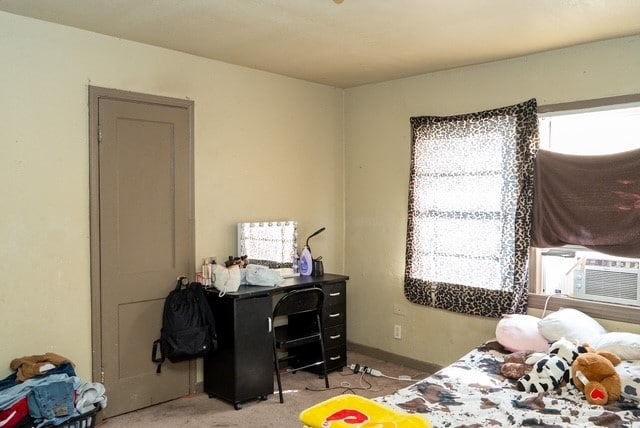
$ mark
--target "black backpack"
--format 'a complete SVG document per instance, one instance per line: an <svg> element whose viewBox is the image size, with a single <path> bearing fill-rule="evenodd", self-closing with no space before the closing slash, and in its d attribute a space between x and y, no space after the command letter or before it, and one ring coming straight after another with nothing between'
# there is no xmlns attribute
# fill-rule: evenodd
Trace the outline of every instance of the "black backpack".
<svg viewBox="0 0 640 428"><path fill-rule="evenodd" d="M161 332L161 338L153 342L152 353L152 361L159 364L155 373L160 373L162 364L167 357L171 362L177 362L199 357L217 348L217 338L213 314L207 301L202 285L196 282L189 283L187 277L179 277L175 289L170 292L165 301L163 313L163 322ZM161 352L158 358L158 347Z"/></svg>

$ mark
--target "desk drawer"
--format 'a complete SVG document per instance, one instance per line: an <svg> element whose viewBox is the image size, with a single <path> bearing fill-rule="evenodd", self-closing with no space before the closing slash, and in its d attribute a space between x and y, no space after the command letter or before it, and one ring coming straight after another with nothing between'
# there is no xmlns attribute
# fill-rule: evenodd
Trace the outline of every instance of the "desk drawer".
<svg viewBox="0 0 640 428"><path fill-rule="evenodd" d="M327 371L332 371L340 369L346 366L347 358L346 349L346 345L341 347L325 349L326 357Z"/></svg>
<svg viewBox="0 0 640 428"><path fill-rule="evenodd" d="M330 306L338 305L344 306L346 303L346 282L338 282L336 283L327 284L322 287L324 294L324 306Z"/></svg>
<svg viewBox="0 0 640 428"><path fill-rule="evenodd" d="M341 369L346 366L347 360L347 350L346 345L330 348L326 348L325 351L327 371L329 372ZM308 355L298 362L298 366L308 365L310 361L316 361L310 356ZM308 368L305 370L318 374L322 373L322 368L319 364Z"/></svg>
<svg viewBox="0 0 640 428"><path fill-rule="evenodd" d="M339 325L346 325L346 306L337 306L323 307L323 328L326 329Z"/></svg>
<svg viewBox="0 0 640 428"><path fill-rule="evenodd" d="M346 345L346 329L344 325L337 325L332 327L326 328L324 330L324 335L323 337L326 350L327 349Z"/></svg>

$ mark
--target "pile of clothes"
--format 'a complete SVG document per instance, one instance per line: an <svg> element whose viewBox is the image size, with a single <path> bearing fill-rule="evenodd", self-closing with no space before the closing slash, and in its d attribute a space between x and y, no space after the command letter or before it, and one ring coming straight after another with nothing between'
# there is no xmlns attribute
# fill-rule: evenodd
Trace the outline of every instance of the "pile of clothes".
<svg viewBox="0 0 640 428"><path fill-rule="evenodd" d="M74 363L64 357L51 352L41 355L24 356L11 361L10 368L15 372L0 381L0 428L16 428L57 426L82 415L97 411L106 407L107 399L104 386L100 383L84 382L76 376Z"/></svg>

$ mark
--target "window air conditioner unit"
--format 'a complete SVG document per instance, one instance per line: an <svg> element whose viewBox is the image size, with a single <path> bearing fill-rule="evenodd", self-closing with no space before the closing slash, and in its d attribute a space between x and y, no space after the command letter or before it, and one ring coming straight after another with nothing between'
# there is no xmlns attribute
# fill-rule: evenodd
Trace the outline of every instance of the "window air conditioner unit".
<svg viewBox="0 0 640 428"><path fill-rule="evenodd" d="M627 305L640 305L640 263L636 261L609 259L600 259L586 258L578 269L574 273L574 282L573 297L583 299Z"/></svg>

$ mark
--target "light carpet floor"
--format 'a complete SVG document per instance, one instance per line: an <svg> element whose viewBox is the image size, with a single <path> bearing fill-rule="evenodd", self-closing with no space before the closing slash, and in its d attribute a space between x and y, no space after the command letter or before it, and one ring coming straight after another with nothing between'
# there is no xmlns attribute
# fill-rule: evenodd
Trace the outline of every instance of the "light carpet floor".
<svg viewBox="0 0 640 428"><path fill-rule="evenodd" d="M232 404L215 398L210 398L204 393L192 395L101 421L97 426L104 428L133 427L147 428L182 427L216 427L297 428L302 427L298 417L303 410L334 396L346 393L350 393L370 398L391 394L413 382L353 373L347 368L340 372L334 372L329 375L330 389L324 389L324 379L307 372L283 375L284 404L279 403L274 376L274 388L276 392L265 401L256 400L243 403L241 410L235 410ZM348 365L357 363L374 369L389 377L409 376L415 381L422 379L430 374L354 352L348 352Z"/></svg>

